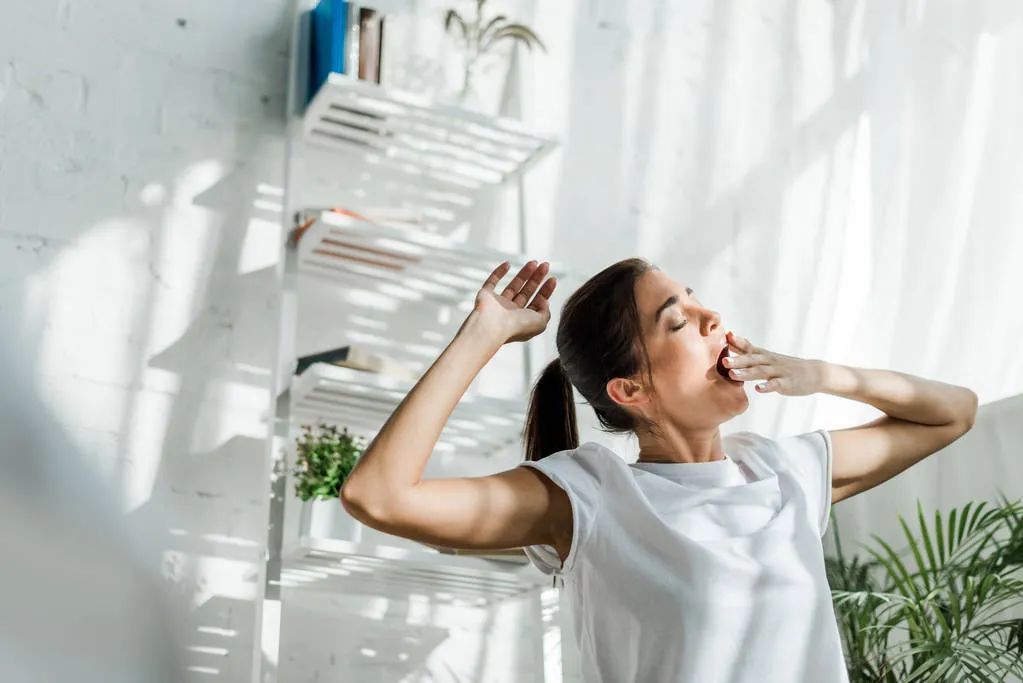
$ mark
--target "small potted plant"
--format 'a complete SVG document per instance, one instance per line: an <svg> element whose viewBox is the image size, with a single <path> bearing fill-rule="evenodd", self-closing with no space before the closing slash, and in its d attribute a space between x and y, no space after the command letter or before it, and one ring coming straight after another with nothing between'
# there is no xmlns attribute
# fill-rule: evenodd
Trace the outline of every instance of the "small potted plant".
<svg viewBox="0 0 1023 683"><path fill-rule="evenodd" d="M456 98L457 103L465 107L480 108L479 78L494 63L489 57L497 53L496 47L510 42L513 49L516 42L520 42L531 51L534 44L546 51L545 46L532 29L522 24L510 22L505 15L499 14L487 20L483 19L483 7L487 0L475 0L476 15L467 21L455 9L449 9L445 15L445 31L457 35L463 49L464 62L462 86Z"/></svg>
<svg viewBox="0 0 1023 683"><path fill-rule="evenodd" d="M340 430L335 426L320 422L315 426L302 424L302 432L296 443L296 464L292 471L295 481L295 493L303 502L301 521L301 533L316 537L322 537L353 541L361 540L362 525L348 514L339 501L340 487L352 471L365 446L364 440L351 434L347 428Z"/></svg>

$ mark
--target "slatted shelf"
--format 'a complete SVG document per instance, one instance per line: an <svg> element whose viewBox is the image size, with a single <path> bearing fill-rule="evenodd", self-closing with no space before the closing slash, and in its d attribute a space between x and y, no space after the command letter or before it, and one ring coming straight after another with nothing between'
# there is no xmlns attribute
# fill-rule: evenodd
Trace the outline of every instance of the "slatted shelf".
<svg viewBox="0 0 1023 683"><path fill-rule="evenodd" d="M338 283L371 282L383 293L402 299L413 301L429 300L461 310L471 310L477 291L495 266L507 259L515 271L529 259L524 255L454 243L446 237L413 229L365 221L347 214L326 210L308 219L306 227L296 231L299 271L305 275L333 280ZM563 279L565 272L559 263L551 261L548 275Z"/></svg>
<svg viewBox="0 0 1023 683"><path fill-rule="evenodd" d="M357 79L345 74L331 73L304 112L304 136L308 143L337 149L366 153L366 163L385 165L464 188L474 189L503 184L523 173L558 144L554 138L529 131L517 120L489 115L432 101L429 97Z"/></svg>
<svg viewBox="0 0 1023 683"><path fill-rule="evenodd" d="M374 544L302 536L298 545L285 555L281 576L282 587L300 587L329 592L346 592L360 594L393 594L403 592L425 594L435 602L460 601L479 606L486 606L547 585L548 577L533 571L523 563L439 553L425 548L421 551Z"/></svg>
<svg viewBox="0 0 1023 683"><path fill-rule="evenodd" d="M370 439L387 420L414 385L410 382L391 378L380 374L316 362L295 378L291 386L292 414L299 419L320 420L345 426L352 432ZM457 405L442 431L434 453L464 452L476 455L485 455L519 442L525 421L523 401L486 397L467 393Z"/></svg>

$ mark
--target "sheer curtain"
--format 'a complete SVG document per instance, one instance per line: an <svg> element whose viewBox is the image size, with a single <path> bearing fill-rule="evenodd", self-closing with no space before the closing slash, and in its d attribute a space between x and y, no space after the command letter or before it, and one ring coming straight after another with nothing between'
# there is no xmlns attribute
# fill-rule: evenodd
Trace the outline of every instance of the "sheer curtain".
<svg viewBox="0 0 1023 683"><path fill-rule="evenodd" d="M615 3L534 3L533 19L550 51L528 55L521 61L520 108L526 121L561 135L561 149L531 173L525 183L528 242L538 256L562 259L584 278L628 254L648 257L722 313L723 324L768 349L850 365L887 368L971 387L984 405L976 429L955 444L880 487L835 506L844 540L897 533L896 513L915 514L916 497L928 508L993 497L999 485L1010 497L1023 495L1020 423L1023 359L1014 351L1023 334L1023 192L1023 132L1023 6L1011 0L970 3L791 2ZM881 415L872 407L830 396L790 397L757 394L750 386L750 410L723 426L723 432L748 428L772 434L851 426ZM545 335L537 360L553 357L553 335ZM556 297L554 313L578 282L565 282Z"/></svg>

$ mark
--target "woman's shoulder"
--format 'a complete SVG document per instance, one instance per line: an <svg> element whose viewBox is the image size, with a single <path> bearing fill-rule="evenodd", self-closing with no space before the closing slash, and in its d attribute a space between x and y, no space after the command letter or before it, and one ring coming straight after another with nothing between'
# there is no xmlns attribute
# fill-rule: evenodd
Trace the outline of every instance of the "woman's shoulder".
<svg viewBox="0 0 1023 683"><path fill-rule="evenodd" d="M752 460L761 463L769 469L775 470L782 465L781 459L777 456L777 441L752 429L742 429L720 438L724 444L725 450L732 458L738 461L748 461Z"/></svg>
<svg viewBox="0 0 1023 683"><path fill-rule="evenodd" d="M815 429L799 433L776 436L770 436L750 430L742 430L723 437L723 441L740 457L753 454L775 469L786 469L795 455L807 450L820 452L827 441L822 429Z"/></svg>
<svg viewBox="0 0 1023 683"><path fill-rule="evenodd" d="M773 450L774 440L766 435L750 430L740 430L723 436L722 441L727 452L732 453L734 452L740 456L746 452L752 451L758 454L769 454Z"/></svg>
<svg viewBox="0 0 1023 683"><path fill-rule="evenodd" d="M618 472L627 470L627 465L624 459L609 447L596 441L588 441L580 444L576 447L555 452L536 461L528 462L522 464L531 464L544 469L554 469L585 474L598 479L604 479Z"/></svg>

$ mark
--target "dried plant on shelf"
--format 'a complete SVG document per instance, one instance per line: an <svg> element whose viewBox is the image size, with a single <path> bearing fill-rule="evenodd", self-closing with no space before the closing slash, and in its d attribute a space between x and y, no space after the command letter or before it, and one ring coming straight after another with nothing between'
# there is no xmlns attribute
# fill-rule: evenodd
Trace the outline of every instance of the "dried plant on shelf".
<svg viewBox="0 0 1023 683"><path fill-rule="evenodd" d="M484 22L483 7L487 0L476 0L476 15L471 21L464 20L455 9L449 9L445 16L445 31L455 33L461 38L465 53L465 62L462 87L458 100L464 102L474 95L474 88L483 58L492 51L494 47L503 41L520 42L531 51L534 44L546 52L544 44L531 28L519 23L513 23L502 13Z"/></svg>

